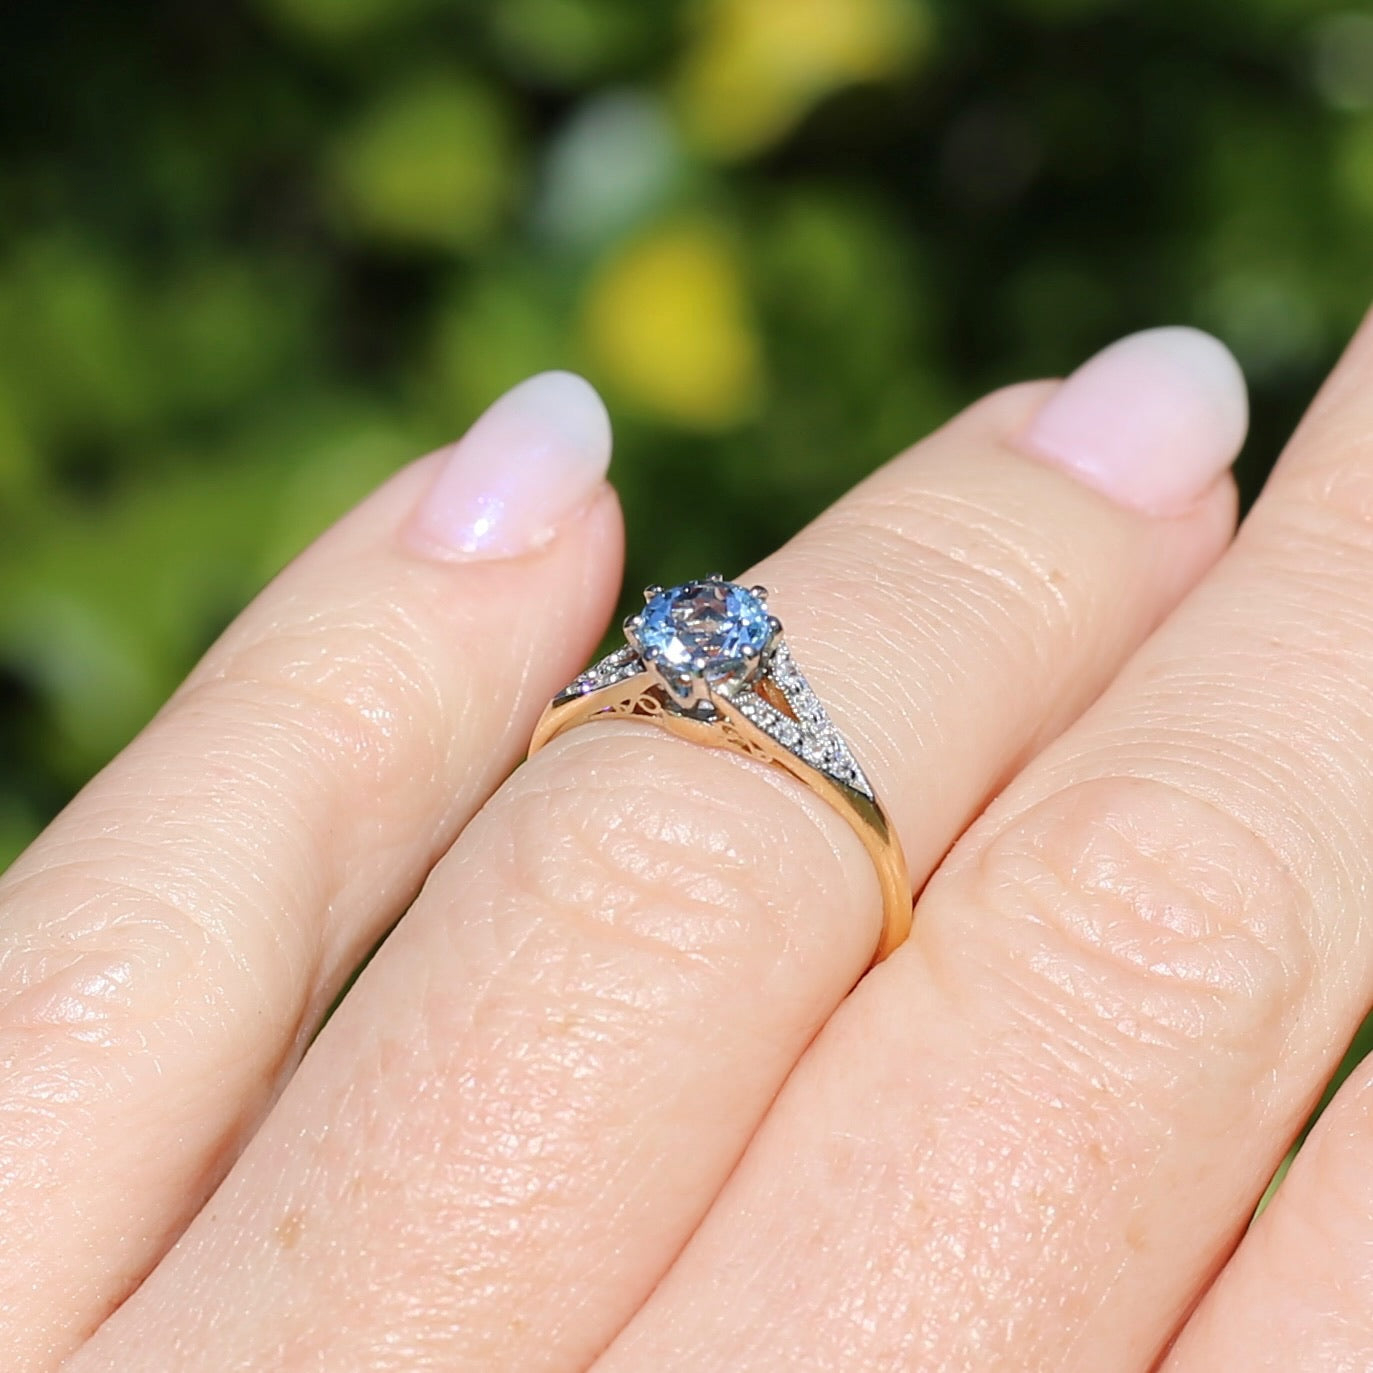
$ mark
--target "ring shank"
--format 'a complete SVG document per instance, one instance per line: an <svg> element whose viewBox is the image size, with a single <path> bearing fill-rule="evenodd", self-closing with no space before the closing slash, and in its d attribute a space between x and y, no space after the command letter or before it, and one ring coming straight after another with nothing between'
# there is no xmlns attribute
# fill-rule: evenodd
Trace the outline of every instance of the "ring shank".
<svg viewBox="0 0 1373 1373"><path fill-rule="evenodd" d="M716 699L716 718L709 720L695 719L667 709L647 673L638 673L631 677L569 699L559 699L547 706L534 731L528 753L531 757L558 735L592 720L632 719L650 723L696 743L733 752L782 767L838 812L854 831L868 853L877 874L883 910L882 926L871 965L881 962L908 937L912 922L912 894L909 874L900 842L879 802L831 778L771 738L722 698Z"/></svg>

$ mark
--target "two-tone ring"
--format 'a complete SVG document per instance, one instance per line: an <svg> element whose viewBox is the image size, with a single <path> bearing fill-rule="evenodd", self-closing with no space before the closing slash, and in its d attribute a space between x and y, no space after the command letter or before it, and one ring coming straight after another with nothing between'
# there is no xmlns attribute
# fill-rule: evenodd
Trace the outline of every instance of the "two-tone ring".
<svg viewBox="0 0 1373 1373"><path fill-rule="evenodd" d="M529 750L530 756L564 731L592 720L624 718L648 721L690 741L733 751L783 768L831 805L855 831L875 865L883 903L883 923L873 961L881 961L906 938L911 926L912 892L901 845L864 771L794 659L762 587L745 588L714 575L704 580L645 591L645 607L624 622L626 644L587 669L553 699L538 722Z"/></svg>

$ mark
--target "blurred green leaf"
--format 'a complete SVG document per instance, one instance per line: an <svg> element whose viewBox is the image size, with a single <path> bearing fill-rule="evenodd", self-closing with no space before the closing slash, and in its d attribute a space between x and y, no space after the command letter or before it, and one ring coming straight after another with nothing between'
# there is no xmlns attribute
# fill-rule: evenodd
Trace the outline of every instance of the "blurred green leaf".
<svg viewBox="0 0 1373 1373"><path fill-rule="evenodd" d="M490 87L467 76L426 73L414 82L385 93L341 136L332 156L332 177L343 225L361 235L398 247L473 250L492 236L512 206L521 173L512 122L504 100Z"/></svg>
<svg viewBox="0 0 1373 1373"><path fill-rule="evenodd" d="M518 75L576 86L623 69L636 59L642 61L661 45L664 35L672 32L674 0L647 5L640 0L504 0L490 8L490 21L499 52Z"/></svg>
<svg viewBox="0 0 1373 1373"><path fill-rule="evenodd" d="M256 7L266 17L284 30L323 45L338 45L375 39L377 35L438 7L443 0L255 0Z"/></svg>

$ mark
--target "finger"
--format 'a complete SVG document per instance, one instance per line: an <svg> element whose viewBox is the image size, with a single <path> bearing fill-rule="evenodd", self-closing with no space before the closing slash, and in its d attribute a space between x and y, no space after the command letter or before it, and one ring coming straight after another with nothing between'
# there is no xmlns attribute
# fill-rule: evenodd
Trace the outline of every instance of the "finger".
<svg viewBox="0 0 1373 1373"><path fill-rule="evenodd" d="M643 1297L699 1220L798 1054L871 956L879 912L873 868L845 822L782 772L629 724L590 726L555 741L512 779L468 830L322 1037L241 1166L162 1268L93 1341L84 1367L154 1368L167 1351L207 1351L195 1367L269 1365L283 1350L312 1367L583 1368ZM1213 480L1237 447L1242 411L1233 365L1215 344L1188 334L1139 339L1061 393L1040 385L996 395L881 472L758 570L790 643L895 816L918 882L1007 769L1095 693L1131 646L1214 556L1230 528L1231 490ZM1023 453L1026 425L1122 398L1120 457L1142 462L1179 412L1211 405L1206 376L1221 389L1220 409L1178 437L1192 486L1150 492L1186 512L1157 520L1110 502ZM362 1280L370 1297L343 1310L330 1295Z"/></svg>
<svg viewBox="0 0 1373 1373"><path fill-rule="evenodd" d="M597 1373L629 1368L1010 1368L1059 1372L1146 1369L1227 1252L1373 995L1366 894L1373 879L1373 622L1367 612L1373 460L1373 326L1367 326L1315 406L1231 552L1129 664L1097 706L1019 777L953 853L920 902L915 939L857 989L798 1068L726 1191L680 1262Z"/></svg>
<svg viewBox="0 0 1373 1373"><path fill-rule="evenodd" d="M1312 1131L1274 1197L1185 1328L1161 1373L1208 1373L1215 1369L1242 1369L1249 1373L1365 1373L1373 1364L1373 1186L1368 1163L1373 1124L1373 1063L1367 1062L1343 1086Z"/></svg>
<svg viewBox="0 0 1373 1373"><path fill-rule="evenodd" d="M618 513L603 480L609 441L605 412L589 386L565 374L548 374L512 391L456 446L400 473L284 572L233 626L145 733L90 785L7 875L0 890L0 1169L0 1344L9 1367L37 1367L89 1330L134 1284L214 1183L350 969L409 900L429 866L512 763L544 698L601 633L618 577Z"/></svg>

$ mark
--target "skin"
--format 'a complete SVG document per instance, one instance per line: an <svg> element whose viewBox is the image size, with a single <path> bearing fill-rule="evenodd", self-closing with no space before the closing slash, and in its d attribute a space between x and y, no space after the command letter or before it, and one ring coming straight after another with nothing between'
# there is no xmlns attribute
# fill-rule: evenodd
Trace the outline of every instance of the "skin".
<svg viewBox="0 0 1373 1373"><path fill-rule="evenodd" d="M791 643L894 816L920 895L914 937L860 983L878 928L872 868L844 821L779 772L632 725L588 726L556 741L499 787L543 703L593 649L619 579L619 520L604 488L535 552L487 564L419 558L403 534L435 460L404 471L267 588L138 742L94 781L0 884L0 1343L18 1369L129 1370L1042 1370L1363 1369L1373 1363L1367 1076L1342 1091L1260 1224L1243 1237L1253 1207L1373 996L1365 894L1373 885L1373 535L1373 326L1366 326L1318 399L1237 541L1227 478L1173 514L1129 510L1027 453L1019 438L1052 382L992 395L875 475L742 580L769 586ZM408 912L305 1055L303 1048L349 969L403 910Z"/></svg>

